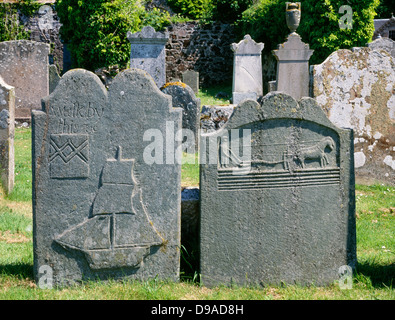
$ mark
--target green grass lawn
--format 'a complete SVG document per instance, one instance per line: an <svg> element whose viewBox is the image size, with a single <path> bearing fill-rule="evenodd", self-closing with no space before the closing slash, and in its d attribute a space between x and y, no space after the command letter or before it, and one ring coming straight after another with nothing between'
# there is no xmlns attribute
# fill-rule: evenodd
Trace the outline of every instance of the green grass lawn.
<svg viewBox="0 0 395 320"><path fill-rule="evenodd" d="M153 279L145 282L128 280L117 282L113 281L103 282L89 282L75 287L47 290L38 288L33 280L32 219L31 191L31 129L16 129L16 183L14 191L8 196L1 192L0 197L0 300L51 299L134 299L153 299L170 300L188 299L211 300L215 299L240 300L284 300L288 299L299 300L305 299L312 300L345 300L376 299L395 300L393 281L395 270L395 188L381 185L368 186L356 185L357 221L357 245L358 267L353 276L352 289L342 289L335 283L327 287L318 287L282 286L258 288L229 288L225 287L207 288L194 281L197 273L189 272L194 269L193 261L197 259L184 250L183 257L191 270L182 269L182 280L178 283L169 282ZM195 164L183 163L182 172L183 185L198 185L199 173L196 157ZM193 160L194 155L184 155L185 160Z"/></svg>

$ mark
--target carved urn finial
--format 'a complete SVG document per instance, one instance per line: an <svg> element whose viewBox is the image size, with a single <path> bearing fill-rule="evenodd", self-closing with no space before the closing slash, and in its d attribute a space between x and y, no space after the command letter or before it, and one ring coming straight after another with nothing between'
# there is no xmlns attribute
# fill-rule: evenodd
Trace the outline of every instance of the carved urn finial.
<svg viewBox="0 0 395 320"><path fill-rule="evenodd" d="M301 3L299 2L293 3L295 2L286 2L286 21L287 25L291 32L292 33L294 33L297 29L299 25L301 16Z"/></svg>

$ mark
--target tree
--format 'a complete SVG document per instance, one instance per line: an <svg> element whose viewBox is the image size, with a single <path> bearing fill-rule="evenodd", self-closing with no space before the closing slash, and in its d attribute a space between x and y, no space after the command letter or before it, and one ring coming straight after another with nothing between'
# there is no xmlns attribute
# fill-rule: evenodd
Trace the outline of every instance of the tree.
<svg viewBox="0 0 395 320"><path fill-rule="evenodd" d="M373 21L376 11L375 11L379 4L379 0L349 0L346 7L341 9L345 2L341 0L303 0L301 7L301 20L300 25L296 32L302 37L303 41L309 44L311 49L316 50L310 61L313 64L321 63L330 53L343 48L347 49L357 46L364 46L371 40L374 30L374 25ZM286 26L285 14L286 0L261 0L260 2L244 12L240 24L242 32L250 34L255 41L265 42L265 49L270 50L276 49L278 45L286 40L286 37L290 32Z"/></svg>

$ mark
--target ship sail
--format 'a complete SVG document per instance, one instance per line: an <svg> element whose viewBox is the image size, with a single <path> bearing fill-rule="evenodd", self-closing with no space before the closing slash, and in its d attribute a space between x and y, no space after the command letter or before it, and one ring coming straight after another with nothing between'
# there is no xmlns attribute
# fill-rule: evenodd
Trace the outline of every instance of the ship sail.
<svg viewBox="0 0 395 320"><path fill-rule="evenodd" d="M93 202L91 216L80 224L76 225L57 237L55 241L64 247L84 252L89 265L93 269L128 267L137 267L150 252L150 248L154 246L160 246L164 243L164 239L157 231L150 220L143 203L141 190L137 187L137 183L133 173L134 159L122 159L121 148L119 146L116 159L107 159L101 175L101 185Z"/></svg>

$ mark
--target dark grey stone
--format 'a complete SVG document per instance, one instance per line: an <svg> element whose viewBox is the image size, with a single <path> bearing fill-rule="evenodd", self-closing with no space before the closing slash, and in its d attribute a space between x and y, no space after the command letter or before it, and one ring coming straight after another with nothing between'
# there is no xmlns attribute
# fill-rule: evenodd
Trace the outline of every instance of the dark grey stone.
<svg viewBox="0 0 395 320"><path fill-rule="evenodd" d="M42 274L43 268L50 268L53 285L66 285L89 279L125 278L144 279L155 278L177 280L179 276L180 216L180 193L181 183L180 156L174 152L181 143L166 140L167 163L146 163L144 155L146 147L152 142L145 139L146 130L152 129L161 134L165 140L169 124L177 131L181 129L181 110L171 108L171 98L160 91L151 77L143 70L129 69L117 75L107 91L97 76L89 71L76 69L65 74L52 94L43 100L43 111L34 111L32 119L33 135L33 208L34 230L34 273L39 285L48 274Z"/></svg>
<svg viewBox="0 0 395 320"><path fill-rule="evenodd" d="M202 132L206 133L215 131L222 127L228 120L234 110L235 106L231 105L226 106L203 106L201 112L201 128Z"/></svg>
<svg viewBox="0 0 395 320"><path fill-rule="evenodd" d="M200 184L200 226L201 274L202 284L206 286L224 285L262 285L286 283L325 285L330 284L339 279L338 274L339 268L345 265L355 267L356 261L354 168L353 163L353 130L336 128L313 99L305 97L298 102L288 95L281 93L268 93L260 104L249 99L237 107L225 126L217 131L201 135ZM243 147L242 142L250 143L250 157L247 147Z"/></svg>
<svg viewBox="0 0 395 320"><path fill-rule="evenodd" d="M184 131L185 134L187 134L183 139L183 147L184 151L190 153L194 153L198 151L200 120L200 99L196 98L196 97L192 89L187 85L183 83L179 82L175 82L168 85L161 89L163 93L170 95L172 97L172 101L173 107L182 108L183 112L182 125L183 130L190 130L190 132L188 133ZM191 135L193 132L193 138Z"/></svg>

